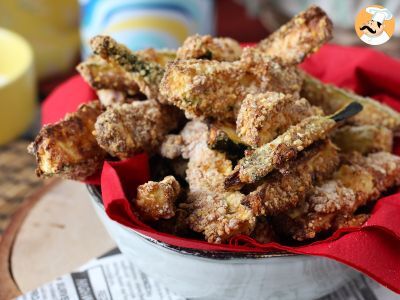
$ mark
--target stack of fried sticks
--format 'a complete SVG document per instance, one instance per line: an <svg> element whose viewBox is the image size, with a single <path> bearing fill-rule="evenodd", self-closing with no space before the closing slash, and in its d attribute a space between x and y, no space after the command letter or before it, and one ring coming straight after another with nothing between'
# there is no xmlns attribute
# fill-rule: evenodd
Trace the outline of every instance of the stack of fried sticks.
<svg viewBox="0 0 400 300"><path fill-rule="evenodd" d="M304 241L343 227L362 225L369 216L361 209L400 182L400 158L391 154L393 135L400 127L400 115L390 108L370 99L321 82L300 70L297 65L332 38L332 22L319 7L312 6L253 47L243 49L232 39L197 35L189 37L176 52L150 49L134 52L107 36L97 36L90 40L94 55L79 65L78 70L90 86L96 90L99 99L84 105L55 124L44 126L28 150L37 158L37 175L45 177L54 176L82 180L98 171L106 159L125 159L145 151L152 157L153 180L138 187L136 199L131 199L134 210L140 218L162 231L189 237L192 231L201 233L209 243L224 243L237 234L249 235L262 242L285 239Z"/></svg>

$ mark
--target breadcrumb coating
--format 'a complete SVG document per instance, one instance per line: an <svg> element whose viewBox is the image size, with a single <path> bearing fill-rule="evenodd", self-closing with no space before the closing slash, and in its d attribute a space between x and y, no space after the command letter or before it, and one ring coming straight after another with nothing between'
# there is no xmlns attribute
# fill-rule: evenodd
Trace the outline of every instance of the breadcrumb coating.
<svg viewBox="0 0 400 300"><path fill-rule="evenodd" d="M345 227L361 226L370 216L364 213L383 193L400 184L400 157L388 153L393 148L393 137L400 128L400 113L373 100L321 82L299 69L298 64L332 38L332 22L319 7L311 6L254 47L242 47L233 39L196 35L188 37L178 51L148 49L132 51L108 36L95 36L90 42L94 54L77 67L83 78L97 93L99 100L81 106L74 112L55 124L44 126L28 151L36 156L38 177L58 176L69 179L84 180L101 170L104 160L112 156L121 160L142 152L148 153L152 180L138 187L132 205L139 218L157 230L185 237L204 237L209 243L228 243L235 235L246 234L261 243L292 240L306 241ZM182 111L191 120L176 134L183 124Z"/></svg>
<svg viewBox="0 0 400 300"><path fill-rule="evenodd" d="M190 190L189 191L186 203L181 204L181 207L189 211L188 224L195 231L203 233L207 241L213 243L222 243L227 241L236 234L250 234L254 228L255 224L255 218L250 209L240 203L245 196L238 192L226 192L224 188L224 178L232 169L232 164L222 153L211 150L207 146L207 125L198 121L192 121L190 127L203 130L201 135L198 129L195 134L199 139L188 143L189 147L186 151L189 156L188 168L186 172ZM187 128L184 134L189 135Z"/></svg>
<svg viewBox="0 0 400 300"><path fill-rule="evenodd" d="M349 215L345 214L346 215L338 215L335 219L332 229L335 231L342 228L356 227L360 227L361 226L369 219L370 215L368 214L354 214Z"/></svg>
<svg viewBox="0 0 400 300"><path fill-rule="evenodd" d="M134 205L138 212L140 217L145 220L150 220L169 219L175 216L175 203L179 196L181 189L179 182L172 176L166 176L162 181L158 182L150 181L142 185L137 188L137 196L134 201Z"/></svg>
<svg viewBox="0 0 400 300"><path fill-rule="evenodd" d="M95 134L98 144L111 155L123 159L133 156L135 154L145 151L150 153L155 152L167 133L177 126L179 113L175 108L163 105L154 100L146 100L144 101L137 101L127 104L116 104L107 108L107 110L98 117L95 126Z"/></svg>
<svg viewBox="0 0 400 300"><path fill-rule="evenodd" d="M85 81L95 90L107 90L117 92L123 95L122 99L134 96L139 92L139 88L137 84L128 73L122 68L118 66L107 63L106 61L97 56L91 56L85 61L81 63L77 66L77 70ZM102 105L109 105L108 101L102 101ZM103 98L99 96L101 101Z"/></svg>
<svg viewBox="0 0 400 300"><path fill-rule="evenodd" d="M359 96L349 91L329 84L325 84L313 77L303 72L302 75L304 79L301 95L307 99L312 104L321 107L326 114L331 114L351 102L355 101L360 103L363 107L362 111L347 121L357 125L371 125L385 127L393 131L399 130L400 126L400 113L397 112L390 107L371 98Z"/></svg>
<svg viewBox="0 0 400 300"><path fill-rule="evenodd" d="M236 130L239 137L247 144L255 148L259 147L271 141L281 134L285 132L291 125L295 125L303 119L312 115L322 115L322 110L316 107L311 106L307 100L303 98L300 99L293 95L274 92L265 93L252 95L252 94L247 95L240 107L237 119L237 126Z"/></svg>
<svg viewBox="0 0 400 300"><path fill-rule="evenodd" d="M141 92L146 95L150 99L156 99L161 100L159 93L159 84L164 73L164 69L160 64L144 59L139 55L130 50L125 46L116 42L115 40L108 36L101 36L99 35L92 38L90 42L91 47L94 53L113 65L116 65L124 69L133 81L137 83Z"/></svg>
<svg viewBox="0 0 400 300"><path fill-rule="evenodd" d="M122 67L115 63L109 62L98 55L93 55L77 66L77 70L88 84L96 91L101 102L105 106L117 103L131 102L133 97L133 99L138 97L139 91L139 87L136 81L130 72L127 71ZM164 67L167 62L175 59L175 52L167 50L157 50L150 48L134 52L139 58L146 62L159 64L160 66Z"/></svg>
<svg viewBox="0 0 400 300"><path fill-rule="evenodd" d="M234 120L243 99L249 94L254 94L269 91L274 91L288 93L298 93L301 87L301 80L295 68L288 67L284 68L276 61L262 56L245 49L241 61L229 62L224 62L204 60L179 60L168 64L160 88L161 94L172 104L185 111L186 115L190 118L200 117L205 118L213 118L219 120Z"/></svg>
<svg viewBox="0 0 400 300"><path fill-rule="evenodd" d="M96 91L98 96L99 100L103 106L108 106L112 105L116 103L130 103L138 99L131 98L124 93L124 92L111 89L101 89Z"/></svg>
<svg viewBox="0 0 400 300"><path fill-rule="evenodd" d="M337 129L333 132L332 137L333 142L340 148L342 152L349 153L356 151L365 154L382 151L391 152L393 147L393 132L387 128L373 125L350 126L348 125Z"/></svg>
<svg viewBox="0 0 400 300"><path fill-rule="evenodd" d="M66 115L64 119L53 124L46 125L41 129L34 142L29 145L28 151L36 157L37 165L36 174L40 177L46 177L59 176L66 179L83 180L100 170L106 155L105 151L99 147L92 133L96 119L102 112L102 109L99 101L95 101L81 105L77 111Z"/></svg>
<svg viewBox="0 0 400 300"><path fill-rule="evenodd" d="M289 162L279 170L273 172L253 191L246 196L243 203L252 208L253 212L256 216L265 215L276 215L296 206L299 202L303 201L310 192L315 184L330 177L339 164L339 155L336 147L328 140L305 150L300 157L293 162Z"/></svg>
<svg viewBox="0 0 400 300"><path fill-rule="evenodd" d="M333 178L316 187L311 195L306 199L305 203L286 213L286 217L283 217L281 221L277 221L281 226L286 235L290 235L293 239L301 241L314 238L316 237L317 233L332 229L340 228L346 225L357 224L365 222L365 217L353 217L356 210L367 203L378 199L382 193L395 186L400 185L400 157L386 152L377 152L364 157L356 153L344 164L339 169L334 175ZM285 219L289 225L285 226L281 224ZM342 220L347 220L350 222L346 223Z"/></svg>
<svg viewBox="0 0 400 300"><path fill-rule="evenodd" d="M174 50L162 49L161 50L152 48L148 48L146 49L140 50L133 52L136 54L142 59L147 62L156 63L162 67L165 67L167 63L176 59L176 53Z"/></svg>
<svg viewBox="0 0 400 300"><path fill-rule="evenodd" d="M177 59L204 59L222 61L234 61L239 60L242 51L241 47L239 43L233 39L229 38L214 38L209 35L203 35L203 36L196 34L187 38L182 45L177 51Z"/></svg>
<svg viewBox="0 0 400 300"><path fill-rule="evenodd" d="M256 149L239 161L233 172L225 179L225 187L232 189L239 188L245 183L253 183L261 179L273 170L279 165L291 159L295 158L297 154L316 141L326 138L328 133L335 127L336 122L329 118L318 116L312 116L302 120L302 121L296 125L292 126L285 132L270 142Z"/></svg>
<svg viewBox="0 0 400 300"><path fill-rule="evenodd" d="M259 43L258 47L267 55L280 58L284 63L288 65L301 63L306 57L315 52L325 43L331 39L333 27L332 22L323 10L317 6L312 5L306 10L293 17L289 22L281 27L267 38Z"/></svg>
<svg viewBox="0 0 400 300"><path fill-rule="evenodd" d="M173 159L177 158L182 155L182 148L184 144L184 142L182 136L178 134L170 134L166 135L160 147L160 154L164 157L169 159Z"/></svg>

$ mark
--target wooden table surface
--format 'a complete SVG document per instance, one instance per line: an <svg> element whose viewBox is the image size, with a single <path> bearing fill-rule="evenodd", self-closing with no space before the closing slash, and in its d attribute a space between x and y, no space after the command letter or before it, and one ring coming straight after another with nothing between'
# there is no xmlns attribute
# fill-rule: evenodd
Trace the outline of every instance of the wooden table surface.
<svg viewBox="0 0 400 300"><path fill-rule="evenodd" d="M18 140L0 147L0 239L3 232L10 222L12 216L21 205L26 197L44 184L44 181L38 178L35 173L35 166L36 164L34 158L28 154L26 149L29 143L27 140Z"/></svg>
<svg viewBox="0 0 400 300"><path fill-rule="evenodd" d="M97 217L90 201L88 193L84 184L72 181L51 180L43 187L27 198L14 216L10 224L4 232L4 236L0 244L0 299L9 299L18 295L22 292L26 292L54 279L58 276L71 272L90 260L99 256L116 247Z"/></svg>

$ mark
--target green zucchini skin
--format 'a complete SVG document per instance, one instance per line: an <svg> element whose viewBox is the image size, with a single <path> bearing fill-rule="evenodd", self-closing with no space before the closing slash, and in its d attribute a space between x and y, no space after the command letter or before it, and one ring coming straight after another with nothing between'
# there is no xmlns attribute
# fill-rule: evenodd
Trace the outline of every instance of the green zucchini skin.
<svg viewBox="0 0 400 300"><path fill-rule="evenodd" d="M224 124L211 124L209 129L208 146L210 149L225 153L230 160L238 160L243 157L245 152L249 147L240 140L235 131L234 127Z"/></svg>

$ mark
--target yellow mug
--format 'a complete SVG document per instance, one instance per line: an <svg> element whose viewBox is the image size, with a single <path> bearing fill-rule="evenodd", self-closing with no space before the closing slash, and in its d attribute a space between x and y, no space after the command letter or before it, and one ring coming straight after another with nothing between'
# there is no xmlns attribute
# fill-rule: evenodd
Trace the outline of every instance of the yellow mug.
<svg viewBox="0 0 400 300"><path fill-rule="evenodd" d="M26 40L17 34L6 29L0 28L0 123L0 145L8 142L25 132L31 123L35 113L36 103L36 89L35 76L33 62L33 52L31 47Z"/></svg>

